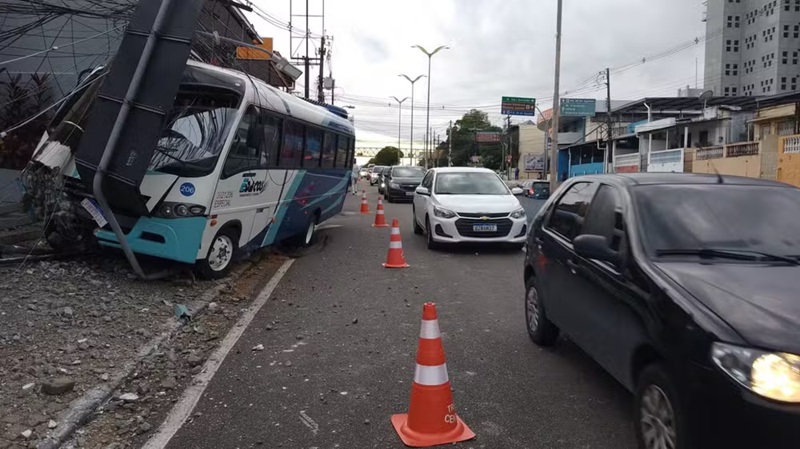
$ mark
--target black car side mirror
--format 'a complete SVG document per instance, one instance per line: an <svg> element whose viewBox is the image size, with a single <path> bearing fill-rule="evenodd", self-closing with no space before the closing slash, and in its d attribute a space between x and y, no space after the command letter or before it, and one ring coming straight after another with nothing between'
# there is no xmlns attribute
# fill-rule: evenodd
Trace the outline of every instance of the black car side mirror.
<svg viewBox="0 0 800 449"><path fill-rule="evenodd" d="M576 253L582 257L587 258L610 262L616 265L621 261L620 253L616 251L612 250L605 236L585 234L576 237L573 241L573 246Z"/></svg>

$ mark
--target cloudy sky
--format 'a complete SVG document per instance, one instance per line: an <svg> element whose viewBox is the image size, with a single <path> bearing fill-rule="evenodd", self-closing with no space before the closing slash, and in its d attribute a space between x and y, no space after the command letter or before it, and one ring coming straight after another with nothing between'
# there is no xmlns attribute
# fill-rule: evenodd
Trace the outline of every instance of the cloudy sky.
<svg viewBox="0 0 800 449"><path fill-rule="evenodd" d="M431 128L443 135L448 123L472 108L485 110L495 124L501 124L500 96L535 97L542 110L551 106L553 94L556 16L556 0L327 0L325 7L325 34L333 37L331 69L336 82L335 104L353 106L360 147L376 147L398 143L398 108L391 96L401 98L412 95L409 82L397 76L403 72L413 78L427 72L427 56L410 46L417 44L431 50L442 44L452 47L434 56L431 79ZM705 23L701 22L704 9L702 0L564 0L561 92L575 98L605 98L605 86L597 83L597 73L610 66L613 100L632 100L650 95L674 96L679 88L695 84L695 67L698 60L700 84L702 88ZM274 38L274 49L289 55L289 31L277 25L290 22L289 0L253 0L256 12L248 15L262 36ZM414 147L421 147L425 129L426 79L415 84ZM402 147L407 148L410 136L410 101L404 102L402 114ZM311 18L309 27L314 34L322 34L322 20ZM302 36L306 19L293 17L294 30ZM320 14L323 0L309 0L311 14ZM294 0L294 14L304 14L305 0ZM305 48L301 37L293 40L302 57ZM690 45L695 38L700 38L698 45ZM319 40L312 40L312 53ZM317 85L312 75L312 91Z"/></svg>

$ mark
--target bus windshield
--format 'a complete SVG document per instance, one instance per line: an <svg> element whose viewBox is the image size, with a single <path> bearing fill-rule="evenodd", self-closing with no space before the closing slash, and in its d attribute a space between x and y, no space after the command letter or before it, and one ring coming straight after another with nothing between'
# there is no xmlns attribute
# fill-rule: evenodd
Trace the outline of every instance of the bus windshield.
<svg viewBox="0 0 800 449"><path fill-rule="evenodd" d="M237 116L239 100L238 96L226 93L221 95L202 95L181 93L177 96L176 101L150 163L150 170L186 177L196 177L208 175L214 170L218 158Z"/></svg>

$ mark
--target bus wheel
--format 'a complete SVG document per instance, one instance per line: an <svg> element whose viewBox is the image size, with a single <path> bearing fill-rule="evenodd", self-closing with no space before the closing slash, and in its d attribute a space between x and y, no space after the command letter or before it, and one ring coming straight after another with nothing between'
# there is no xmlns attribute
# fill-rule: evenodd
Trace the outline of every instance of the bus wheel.
<svg viewBox="0 0 800 449"><path fill-rule="evenodd" d="M234 258L238 250L238 237L236 231L231 228L226 228L219 231L213 240L206 258L197 262L197 268L201 276L206 279L218 279L226 276L230 269Z"/></svg>
<svg viewBox="0 0 800 449"><path fill-rule="evenodd" d="M315 213L310 219L305 233L301 237L299 242L301 245L306 247L311 245L313 239L316 232L316 228L318 223L318 217Z"/></svg>

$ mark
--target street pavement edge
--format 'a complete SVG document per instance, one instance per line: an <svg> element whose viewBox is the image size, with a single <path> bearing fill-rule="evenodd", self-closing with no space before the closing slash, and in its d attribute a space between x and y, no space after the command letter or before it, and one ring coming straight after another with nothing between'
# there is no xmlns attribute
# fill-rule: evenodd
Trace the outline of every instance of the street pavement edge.
<svg viewBox="0 0 800 449"><path fill-rule="evenodd" d="M284 262L258 296L227 334L220 345L208 359L200 372L186 389L159 428L156 434L147 441L142 449L161 449L165 447L190 415L206 388L229 353L256 315L271 296L273 292L296 259L290 259Z"/></svg>

